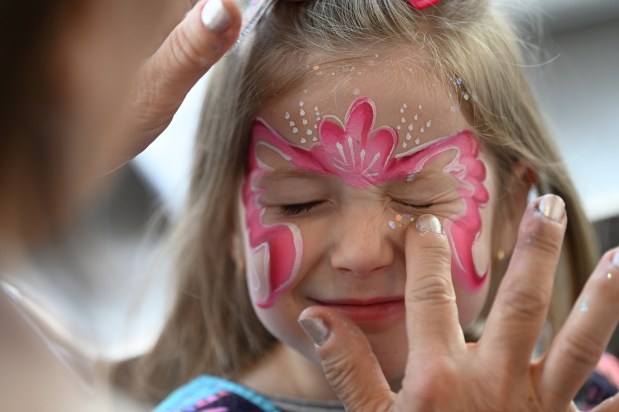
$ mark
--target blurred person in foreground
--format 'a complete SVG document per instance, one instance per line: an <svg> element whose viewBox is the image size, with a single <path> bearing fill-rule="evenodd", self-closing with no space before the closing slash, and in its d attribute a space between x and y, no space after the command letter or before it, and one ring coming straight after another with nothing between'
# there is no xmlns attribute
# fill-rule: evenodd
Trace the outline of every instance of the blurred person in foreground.
<svg viewBox="0 0 619 412"><path fill-rule="evenodd" d="M0 8L0 54L4 57L0 69L0 123L2 137L0 141L0 293L0 385L1 409L15 411L115 410L129 408L129 404L107 395L108 389L103 377L69 337L58 338L56 322L23 303L21 291L5 281L12 268L30 252L44 246L58 230L67 224L85 199L92 196L101 176L119 167L149 145L167 126L189 90L235 41L240 27L240 11L233 0L183 1L156 1L50 0L43 2L3 2Z"/></svg>

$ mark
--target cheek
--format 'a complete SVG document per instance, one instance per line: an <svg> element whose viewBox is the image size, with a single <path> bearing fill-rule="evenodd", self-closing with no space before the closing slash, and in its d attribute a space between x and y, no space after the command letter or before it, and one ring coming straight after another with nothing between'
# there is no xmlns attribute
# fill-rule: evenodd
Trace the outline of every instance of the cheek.
<svg viewBox="0 0 619 412"><path fill-rule="evenodd" d="M461 271L459 274L454 274L454 286L456 291L460 321L461 325L465 328L478 317L487 299L490 282L489 281L491 274L489 271L492 248L492 208L490 204L487 207L481 210L481 230L477 241L460 245L464 250L457 252L462 255L470 250L472 254L473 265L470 273L465 273ZM467 282L458 281L458 276L463 277L467 277L478 276L479 273L484 273L483 282L477 288L471 288Z"/></svg>
<svg viewBox="0 0 619 412"><path fill-rule="evenodd" d="M484 183L486 179L486 165L481 159L476 159L469 164L466 176L463 180L467 185L459 190L463 203L463 210L445 223L445 231L450 243L452 254L452 274L455 283L458 283L472 292L479 291L487 282L489 267L487 253L482 252L486 250L485 243L490 240L483 227L488 225L490 220L481 216L487 214L491 208L487 208L490 197L489 193Z"/></svg>
<svg viewBox="0 0 619 412"><path fill-rule="evenodd" d="M303 251L303 240L299 228L293 224L265 224L262 220L262 209L250 207L251 202L245 202L245 253L247 264L248 282L252 299L258 307L266 308L271 307L279 296L287 291L294 284L298 274Z"/></svg>

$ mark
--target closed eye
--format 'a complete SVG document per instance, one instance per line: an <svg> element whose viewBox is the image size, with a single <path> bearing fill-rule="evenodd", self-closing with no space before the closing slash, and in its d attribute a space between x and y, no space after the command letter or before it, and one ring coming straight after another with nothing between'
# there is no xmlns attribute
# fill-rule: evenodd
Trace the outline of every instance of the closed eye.
<svg viewBox="0 0 619 412"><path fill-rule="evenodd" d="M280 212L282 215L289 216L294 216L309 212L311 210L325 201L320 200L319 201L315 201L304 203L284 205L279 206Z"/></svg>
<svg viewBox="0 0 619 412"><path fill-rule="evenodd" d="M420 204L415 204L408 202L394 199L395 202L399 204L417 209L426 209L432 206L434 205L432 203Z"/></svg>

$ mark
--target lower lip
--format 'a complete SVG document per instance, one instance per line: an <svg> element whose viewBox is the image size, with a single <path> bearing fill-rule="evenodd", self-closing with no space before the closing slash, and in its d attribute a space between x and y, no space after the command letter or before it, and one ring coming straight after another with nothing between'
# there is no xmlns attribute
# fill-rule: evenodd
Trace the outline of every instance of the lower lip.
<svg viewBox="0 0 619 412"><path fill-rule="evenodd" d="M398 300L361 305L343 304L335 304L331 303L317 302L319 305L329 307L339 311L356 323L374 323L387 320L402 315L405 307L403 298L402 300Z"/></svg>

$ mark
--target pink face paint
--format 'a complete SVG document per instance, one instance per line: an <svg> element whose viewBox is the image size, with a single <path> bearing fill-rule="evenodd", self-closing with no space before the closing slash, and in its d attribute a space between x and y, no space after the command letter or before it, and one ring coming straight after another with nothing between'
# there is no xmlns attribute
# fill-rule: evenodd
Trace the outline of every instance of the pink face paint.
<svg viewBox="0 0 619 412"><path fill-rule="evenodd" d="M361 97L354 101L349 109L343 125L336 117L324 117L318 126L319 142L308 148L290 143L261 119L256 120L253 127L248 164L248 174L243 187L243 202L245 207L250 249L253 257L258 259L256 271L260 278L269 280L256 304L262 307L268 307L293 283L299 269L302 252L302 240L298 226L291 224L266 225L262 219L263 210L258 201L263 190L258 187L257 182L272 171L257 155L258 148L263 145L270 148L301 170L322 175L335 175L348 185L358 188L363 188L398 179L411 179L429 163L448 152L455 152L454 158L442 169L459 183L459 192L463 200L463 210L444 224L453 251L452 276L473 291L478 290L485 282L487 269L480 273L476 270L472 248L480 236L481 226L480 208L487 203L489 196L483 183L487 171L479 156L480 143L473 133L465 131L433 141L396 156L394 152L398 141L397 131L390 127L374 128L376 113L375 105L370 99Z"/></svg>

